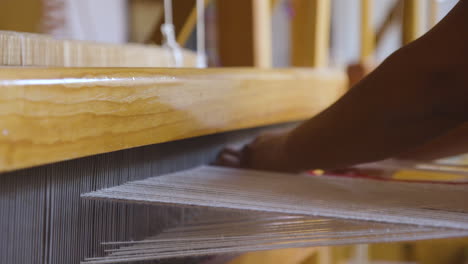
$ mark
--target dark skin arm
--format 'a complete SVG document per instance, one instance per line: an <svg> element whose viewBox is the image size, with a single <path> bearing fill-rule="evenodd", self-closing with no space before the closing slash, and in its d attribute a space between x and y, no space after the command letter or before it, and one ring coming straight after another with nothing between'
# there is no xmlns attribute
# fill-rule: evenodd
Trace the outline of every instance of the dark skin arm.
<svg viewBox="0 0 468 264"><path fill-rule="evenodd" d="M444 135L436 138L425 144L409 151L398 156L399 159L403 159L424 161L428 161L445 157L454 156L467 153L468 151L468 123L464 123L464 124Z"/></svg>
<svg viewBox="0 0 468 264"><path fill-rule="evenodd" d="M435 28L413 43L398 50L369 75L353 87L347 94L326 110L292 130L261 135L241 151L226 149L218 156L218 164L228 166L281 171L299 171L316 168L329 169L345 167L360 163L375 161L408 153L406 157L416 156L432 145L434 140L443 141L447 138L452 141L468 142L468 134L456 130L465 129L468 118L468 1L461 1Z"/></svg>

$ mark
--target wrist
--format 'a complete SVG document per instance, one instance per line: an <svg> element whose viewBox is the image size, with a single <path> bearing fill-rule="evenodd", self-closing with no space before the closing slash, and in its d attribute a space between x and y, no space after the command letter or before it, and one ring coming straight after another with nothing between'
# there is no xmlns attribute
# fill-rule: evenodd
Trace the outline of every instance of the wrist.
<svg viewBox="0 0 468 264"><path fill-rule="evenodd" d="M288 165L291 169L290 170L298 171L302 171L310 169L315 169L316 160L311 154L313 151L310 150L310 143L300 142L301 138L295 130L293 130L288 133L284 135L281 146L282 152L284 156L283 159L288 161Z"/></svg>

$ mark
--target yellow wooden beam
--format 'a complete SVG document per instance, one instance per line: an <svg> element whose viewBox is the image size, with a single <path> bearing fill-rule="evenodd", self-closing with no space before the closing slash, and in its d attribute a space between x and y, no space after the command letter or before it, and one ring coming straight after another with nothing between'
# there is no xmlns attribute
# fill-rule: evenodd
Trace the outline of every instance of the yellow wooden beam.
<svg viewBox="0 0 468 264"><path fill-rule="evenodd" d="M305 264L305 261L317 254L319 248L290 248L286 249L280 249L265 251L249 252L241 255L230 261L228 264L246 264L269 263L294 264Z"/></svg>
<svg viewBox="0 0 468 264"><path fill-rule="evenodd" d="M218 69L101 68L3 68L0 73L0 171L6 171L145 145L170 141L221 132L309 118L324 109L344 93L347 85L346 75L340 71L325 70L319 71L297 69L277 70L265 70L242 68Z"/></svg>
<svg viewBox="0 0 468 264"><path fill-rule="evenodd" d="M421 15L421 0L404 0L403 13L403 23L402 38L403 46L413 41L419 37L421 33L421 27L420 23Z"/></svg>
<svg viewBox="0 0 468 264"><path fill-rule="evenodd" d="M292 22L292 28L291 32L292 36L292 66L298 66L325 67L328 65L329 49L331 0L293 0L294 16Z"/></svg>
<svg viewBox="0 0 468 264"><path fill-rule="evenodd" d="M360 59L361 63L365 63L372 59L374 54L376 37L375 34L372 21L373 15L373 0L361 0L361 50Z"/></svg>

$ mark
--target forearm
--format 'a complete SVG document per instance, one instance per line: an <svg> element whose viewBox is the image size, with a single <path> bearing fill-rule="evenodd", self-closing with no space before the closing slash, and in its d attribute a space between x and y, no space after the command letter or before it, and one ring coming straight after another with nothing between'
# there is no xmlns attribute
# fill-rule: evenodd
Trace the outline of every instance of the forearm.
<svg viewBox="0 0 468 264"><path fill-rule="evenodd" d="M399 154L409 149L414 148L428 141L445 133L460 124L461 120L443 114L426 102L422 105L416 105L424 98L424 93L411 93L403 94L397 91L391 91L395 87L381 85L381 89L372 90L363 82L362 87L357 87L336 104L318 116L306 122L288 134L288 139L286 145L286 150L298 169L319 168L332 168L348 166L359 163L375 161ZM400 96L405 97L398 100Z"/></svg>
<svg viewBox="0 0 468 264"><path fill-rule="evenodd" d="M289 132L267 133L260 136L240 150L227 149L218 155L217 164L236 167L245 167L262 170L295 171L318 168L326 169L350 166L359 163L370 162L398 155L423 144L446 133L468 120L468 5L466 1L457 5L443 21L426 35L395 53L333 105L320 114Z"/></svg>
<svg viewBox="0 0 468 264"><path fill-rule="evenodd" d="M466 63L468 55L468 9L465 4L460 3L438 27L421 39L397 52L335 104L321 114L299 126L288 134L285 147L293 169L324 168L341 167L363 162L369 162L393 156L414 148L442 135L466 121L468 116L468 68Z"/></svg>
<svg viewBox="0 0 468 264"><path fill-rule="evenodd" d="M348 112L325 113L303 124L288 134L285 149L294 166L294 170L298 170L314 168L335 168L344 167L356 164L375 161L391 157L415 148L429 141L446 133L461 123L459 119L441 118L430 114L426 115L415 110L406 117L402 116L386 116L387 111L377 107L368 109L372 114L353 109L344 105L355 105L351 102L365 102L365 100L351 98L348 104L343 103L343 110L349 108ZM394 107L381 100L383 106L394 109Z"/></svg>
<svg viewBox="0 0 468 264"><path fill-rule="evenodd" d="M468 153L468 123L464 123L464 124L460 126L446 134L435 139L421 146L402 154L397 157L401 159L418 160L431 160Z"/></svg>

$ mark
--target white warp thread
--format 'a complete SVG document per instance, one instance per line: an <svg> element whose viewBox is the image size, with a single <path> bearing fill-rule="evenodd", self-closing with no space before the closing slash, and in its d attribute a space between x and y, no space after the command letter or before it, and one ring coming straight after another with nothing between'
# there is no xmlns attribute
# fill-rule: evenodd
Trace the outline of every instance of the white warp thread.
<svg viewBox="0 0 468 264"><path fill-rule="evenodd" d="M140 241L102 243L108 247L120 246L106 250L108 256L86 259L84 263L91 264L114 263L134 261L151 260L178 257L233 253L284 248L338 245L357 243L390 242L435 238L464 236L468 235L468 231L383 223L302 216L262 214L250 212L250 214L218 218L214 219L210 216L181 227L171 228L156 236Z"/></svg>
<svg viewBox="0 0 468 264"><path fill-rule="evenodd" d="M39 66L58 67L169 67L174 64L172 57L168 55L168 50L162 47L154 45L125 44L121 45L114 44L98 43L73 40L56 39L47 35L13 32L0 30L0 66L10 66L35 67ZM180 54L181 64L187 67L195 67L197 62L197 58L193 52L180 49Z"/></svg>
<svg viewBox="0 0 468 264"><path fill-rule="evenodd" d="M82 195L82 198L112 200L130 203L165 204L176 204L184 206L199 206L293 214L396 223L412 224L437 227L468 229L468 204L465 199L468 195L468 188L464 185L411 183L382 181L367 179L296 175L205 166L172 174L134 182Z"/></svg>

